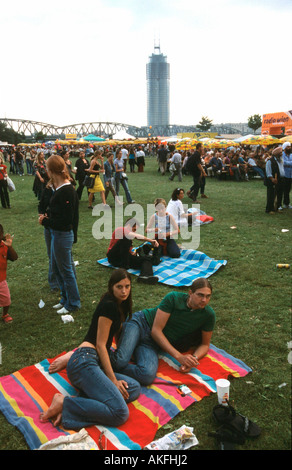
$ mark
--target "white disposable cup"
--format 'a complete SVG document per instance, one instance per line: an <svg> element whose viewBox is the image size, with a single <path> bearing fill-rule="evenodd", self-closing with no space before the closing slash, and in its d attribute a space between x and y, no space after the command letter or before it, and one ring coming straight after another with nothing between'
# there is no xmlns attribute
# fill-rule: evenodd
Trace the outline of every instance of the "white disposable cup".
<svg viewBox="0 0 292 470"><path fill-rule="evenodd" d="M229 397L230 383L228 380L224 379L218 379L216 382L217 391L218 399L218 403L224 406L227 406L228 404Z"/></svg>

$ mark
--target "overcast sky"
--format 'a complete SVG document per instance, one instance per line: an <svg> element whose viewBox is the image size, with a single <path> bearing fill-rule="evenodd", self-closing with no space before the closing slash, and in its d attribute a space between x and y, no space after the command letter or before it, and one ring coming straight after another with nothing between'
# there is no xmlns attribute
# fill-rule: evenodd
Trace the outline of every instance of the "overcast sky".
<svg viewBox="0 0 292 470"><path fill-rule="evenodd" d="M0 76L0 117L26 119L59 125L96 121L120 122L140 126L147 125L146 84L146 64L154 50L154 42L160 42L161 52L166 55L170 64L170 123L195 125L206 115L214 124L226 122L246 122L250 115L292 110L291 87L292 0L68 0L15 0L11 2L0 0L1 71Z"/></svg>

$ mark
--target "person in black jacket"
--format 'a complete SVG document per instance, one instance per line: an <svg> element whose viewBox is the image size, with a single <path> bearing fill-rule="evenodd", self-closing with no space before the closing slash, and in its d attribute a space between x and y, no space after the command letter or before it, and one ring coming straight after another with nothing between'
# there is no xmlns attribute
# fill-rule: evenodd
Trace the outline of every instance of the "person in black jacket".
<svg viewBox="0 0 292 470"><path fill-rule="evenodd" d="M265 183L267 187L267 197L266 208L265 212L269 214L275 214L275 213L280 205L280 201L282 197L283 189L283 182L284 168L282 160L282 148L281 146L274 149L271 158L266 162L265 173L266 171L265 179ZM277 202L275 205L275 199L277 196Z"/></svg>
<svg viewBox="0 0 292 470"><path fill-rule="evenodd" d="M44 227L44 237L46 245L47 250L47 254L49 259L48 282L51 290L55 290L59 288L56 276L52 269L51 248L51 242L52 240L51 235L51 231L49 227ZM48 185L44 189L40 200L38 206L38 212L39 216L42 214L49 214L49 208L50 200L54 193L54 189L52 184L48 182Z"/></svg>
<svg viewBox="0 0 292 470"><path fill-rule="evenodd" d="M61 292L61 302L54 306L58 314L65 314L76 310L81 307L80 297L77 284L76 275L73 268L72 261L72 244L77 242L77 234L79 218L79 202L77 194L74 188L70 182L64 159L57 155L52 155L47 161L47 171L55 190L50 200L48 213L39 215L39 223L45 227L49 228L51 232L51 255L52 269L56 274L57 279Z"/></svg>
<svg viewBox="0 0 292 470"><path fill-rule="evenodd" d="M86 174L88 173L84 170L89 169L90 165L89 161L85 158L85 153L82 149L82 151L80 151L79 157L76 161L75 165L77 169L76 172L76 181L77 179L79 185L78 186L77 191L78 199L81 200L82 194L84 188L84 184L83 184Z"/></svg>
<svg viewBox="0 0 292 470"><path fill-rule="evenodd" d="M201 187L202 179L207 176L202 165L201 161L202 147L202 143L198 143L196 146L196 150L188 159L186 166L187 171L192 175L193 179L193 185L187 193L190 198L196 203L200 203L197 199L200 187ZM205 195L202 197L206 197Z"/></svg>

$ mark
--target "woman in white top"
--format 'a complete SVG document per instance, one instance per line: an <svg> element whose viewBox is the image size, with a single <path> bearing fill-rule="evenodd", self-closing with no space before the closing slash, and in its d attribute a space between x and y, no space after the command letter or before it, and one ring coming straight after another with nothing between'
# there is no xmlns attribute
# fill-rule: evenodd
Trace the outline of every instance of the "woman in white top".
<svg viewBox="0 0 292 470"><path fill-rule="evenodd" d="M115 173L116 194L119 196L119 192L120 184L123 186L125 193L127 201L130 204L136 202L132 200L131 194L128 185L127 180L128 179L123 176L124 170L124 164L122 158L122 153L120 149L118 149L116 153L116 157L114 161Z"/></svg>
<svg viewBox="0 0 292 470"><path fill-rule="evenodd" d="M193 214L185 212L182 202L185 192L184 194L184 189L180 188L176 188L173 192L170 200L167 206L166 211L173 216L174 219L178 226L183 226L192 225L193 218Z"/></svg>
<svg viewBox="0 0 292 470"><path fill-rule="evenodd" d="M176 258L180 257L180 250L174 238L179 234L179 228L173 216L167 213L166 208L166 203L164 199L160 198L156 198L154 202L155 208L155 214L152 215L147 225L146 232L149 233L154 232L155 238L158 242L162 250L163 255L166 255L172 258Z"/></svg>

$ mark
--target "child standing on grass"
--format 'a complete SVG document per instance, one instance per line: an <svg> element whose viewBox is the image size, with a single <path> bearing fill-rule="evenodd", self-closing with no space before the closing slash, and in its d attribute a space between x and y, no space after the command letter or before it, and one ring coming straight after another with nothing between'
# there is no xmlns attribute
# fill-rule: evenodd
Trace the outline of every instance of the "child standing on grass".
<svg viewBox="0 0 292 470"><path fill-rule="evenodd" d="M3 227L0 223L0 307L3 307L2 319L4 323L8 323L12 322L12 319L8 312L11 302L10 293L6 279L7 265L7 260L14 261L18 259L18 255L17 254L12 246L12 238L10 234L4 235Z"/></svg>

